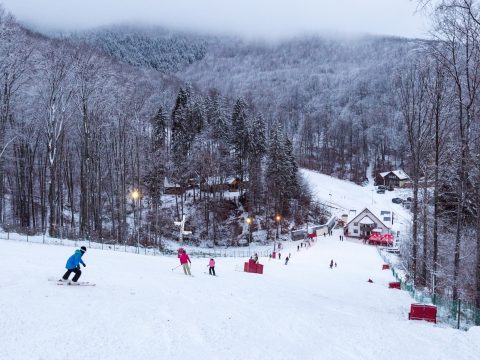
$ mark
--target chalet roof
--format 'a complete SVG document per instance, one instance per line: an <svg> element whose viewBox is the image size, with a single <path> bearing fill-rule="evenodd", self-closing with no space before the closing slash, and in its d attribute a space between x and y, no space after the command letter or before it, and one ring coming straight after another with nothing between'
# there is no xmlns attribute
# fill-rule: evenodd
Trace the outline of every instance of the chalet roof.
<svg viewBox="0 0 480 360"><path fill-rule="evenodd" d="M380 219L380 218L367 208L365 208L360 212L348 222L345 226L348 227L350 223L359 221L362 224L371 224L375 223L380 224L386 227L386 228L390 228L389 226L385 224L385 222ZM364 219L367 218L369 219ZM364 221L366 222L361 222Z"/></svg>
<svg viewBox="0 0 480 360"><path fill-rule="evenodd" d="M174 184L176 183L170 182L171 181L167 178L165 178L164 181L164 188L179 188L182 187L178 184Z"/></svg>
<svg viewBox="0 0 480 360"><path fill-rule="evenodd" d="M409 177L403 170L399 169L400 170L389 171L380 173L380 176L383 178L389 174L392 173L400 180L408 180L409 178Z"/></svg>

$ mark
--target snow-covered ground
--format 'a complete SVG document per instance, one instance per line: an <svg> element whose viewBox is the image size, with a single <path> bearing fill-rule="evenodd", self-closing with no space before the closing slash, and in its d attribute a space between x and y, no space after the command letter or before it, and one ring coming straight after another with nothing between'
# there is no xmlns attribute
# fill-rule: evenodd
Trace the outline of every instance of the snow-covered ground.
<svg viewBox="0 0 480 360"><path fill-rule="evenodd" d="M62 276L66 259L73 253L74 247L47 245L0 239L0 359L299 359L477 359L480 352L480 329L476 327L467 332L458 331L442 325L407 320L409 307L413 301L406 292L386 288L393 279L390 272L381 270L382 261L374 248L351 241L339 242L337 230L332 237L321 238L313 247L296 252L296 244L289 249L292 255L288 266L281 260L260 259L265 266L263 275L239 272L243 260L231 258L217 258L217 277L207 276L207 259L193 259L193 277L184 276L180 268L171 270L179 261L173 257L157 257L95 249L89 249L84 257L86 264L81 280L96 282L96 287L58 286L47 278ZM339 265L330 270L328 264L332 258ZM368 283L370 277L375 283Z"/></svg>

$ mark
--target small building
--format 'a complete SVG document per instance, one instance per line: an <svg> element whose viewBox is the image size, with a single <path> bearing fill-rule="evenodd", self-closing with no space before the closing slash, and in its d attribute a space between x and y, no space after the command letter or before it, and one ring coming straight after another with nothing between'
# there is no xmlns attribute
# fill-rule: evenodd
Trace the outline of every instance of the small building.
<svg viewBox="0 0 480 360"><path fill-rule="evenodd" d="M230 177L226 179L225 183L228 189L228 191L232 192L236 192L239 191L240 186L243 184L240 178L238 177Z"/></svg>
<svg viewBox="0 0 480 360"><path fill-rule="evenodd" d="M291 233L291 237L293 241L296 241L305 239L307 235L307 231L303 229L299 229L301 230L292 230Z"/></svg>
<svg viewBox="0 0 480 360"><path fill-rule="evenodd" d="M241 181L239 177L229 177L225 178L215 177L210 177L203 180L200 185L200 189L205 192L220 192L224 191L235 192L239 191L240 186L246 183Z"/></svg>
<svg viewBox="0 0 480 360"><path fill-rule="evenodd" d="M357 215L350 220L345 227L345 232L347 236L354 237L363 238L367 238L374 232L385 234L389 233L390 229L381 219L368 209L366 208Z"/></svg>
<svg viewBox="0 0 480 360"><path fill-rule="evenodd" d="M404 187L406 183L410 180L410 177L402 170L395 170L393 171L383 172L379 174L379 177L377 181L378 184L381 185L396 187Z"/></svg>
<svg viewBox="0 0 480 360"><path fill-rule="evenodd" d="M172 182L167 178L165 178L164 181L164 194L169 195L180 195L184 193L184 188L180 185L176 183Z"/></svg>

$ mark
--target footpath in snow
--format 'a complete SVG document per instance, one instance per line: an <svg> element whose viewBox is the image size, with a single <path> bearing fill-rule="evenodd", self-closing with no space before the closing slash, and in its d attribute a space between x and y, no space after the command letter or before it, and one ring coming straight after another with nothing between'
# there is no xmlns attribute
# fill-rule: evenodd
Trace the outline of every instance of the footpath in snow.
<svg viewBox="0 0 480 360"><path fill-rule="evenodd" d="M73 247L36 244L0 239L0 359L312 359L446 359L477 359L480 352L480 332L478 327L466 332L455 330L443 325L407 320L411 299L406 292L386 288L393 279L390 271L382 271L382 261L375 248L352 241L339 242L336 230L333 236L319 239L315 245L297 252L295 243L282 252L282 260L260 259L265 266L263 275L242 273L243 259L217 258L216 277L206 275L208 259L193 259L192 277L184 276L180 268L170 271L179 263L175 257L157 257L89 249L84 257L86 264L81 280L95 282L95 287L58 286L47 278L63 275L66 259L75 251ZM290 262L285 266L283 259L288 251L292 254ZM329 269L330 259L338 263L337 268ZM375 283L368 283L370 277Z"/></svg>

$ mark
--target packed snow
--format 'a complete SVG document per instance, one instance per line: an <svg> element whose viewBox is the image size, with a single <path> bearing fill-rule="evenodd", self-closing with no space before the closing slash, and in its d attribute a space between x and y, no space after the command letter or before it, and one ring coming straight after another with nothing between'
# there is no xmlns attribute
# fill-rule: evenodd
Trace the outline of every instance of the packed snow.
<svg viewBox="0 0 480 360"><path fill-rule="evenodd" d="M438 324L407 320L409 307L413 301L406 292L386 288L393 279L390 272L381 270L382 261L374 248L355 241L339 241L339 232L335 231L332 237L321 238L311 246L297 251L298 242L286 244L292 255L288 265L284 265L285 249L281 260L260 258L264 266L264 275L241 272L244 259L217 258L216 277L206 274L208 259L192 258L192 277L185 276L179 267L177 257L157 257L89 248L83 258L86 264L81 280L97 283L95 287L57 286L55 281L47 281L51 277L61 277L66 260L74 251L74 247L47 245L0 239L0 359L227 359L476 359L480 351L480 338L478 328L463 332ZM332 258L339 265L331 270L328 266Z"/></svg>

